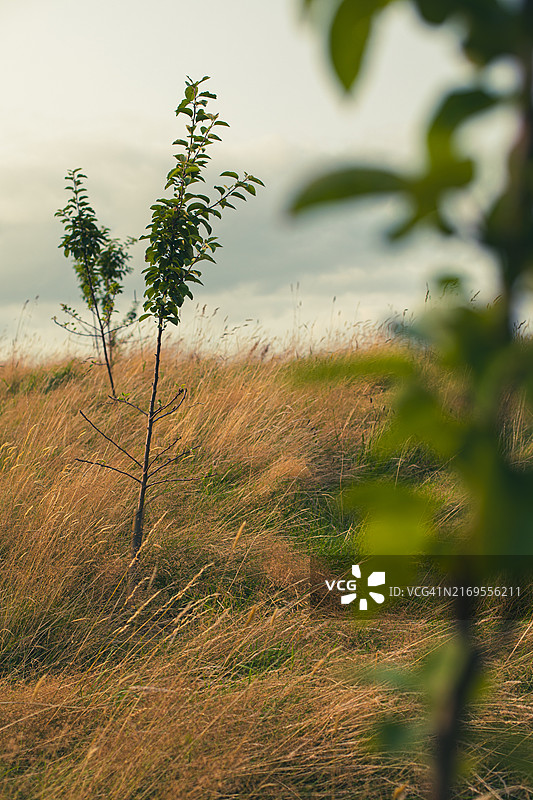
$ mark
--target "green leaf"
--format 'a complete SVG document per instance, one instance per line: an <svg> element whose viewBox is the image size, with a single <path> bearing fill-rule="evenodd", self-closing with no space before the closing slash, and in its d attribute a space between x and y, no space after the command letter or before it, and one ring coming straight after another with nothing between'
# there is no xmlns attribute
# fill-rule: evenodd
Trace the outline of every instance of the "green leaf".
<svg viewBox="0 0 533 800"><path fill-rule="evenodd" d="M369 515L363 530L364 539L367 552L373 555L402 555L426 552L434 534L434 525L433 521L438 505L429 492L423 489L416 489L400 484L396 485L382 481L374 481L349 488L343 492L343 508L348 509L361 509Z"/></svg>
<svg viewBox="0 0 533 800"><path fill-rule="evenodd" d="M389 716L386 720L378 722L375 726L372 739L372 745L374 749L387 753L402 754L411 758L415 748L419 743L428 733L423 722L413 722L410 718L395 716L396 717Z"/></svg>
<svg viewBox="0 0 533 800"><path fill-rule="evenodd" d="M464 433L464 426L444 409L438 398L423 385L411 380L396 402L396 411L392 424L380 437L376 446L380 452L392 453L396 451L410 441L424 446L444 459L451 458L460 447Z"/></svg>
<svg viewBox="0 0 533 800"><path fill-rule="evenodd" d="M453 9L450 4L449 0L415 0L418 10L425 20L431 24L438 25L442 24Z"/></svg>
<svg viewBox="0 0 533 800"><path fill-rule="evenodd" d="M453 159L454 150L452 140L458 128L472 117L492 108L503 101L500 96L479 89L468 89L451 92L440 102L428 131L427 138L427 144L430 161L434 166Z"/></svg>
<svg viewBox="0 0 533 800"><path fill-rule="evenodd" d="M392 378L399 380L407 378L415 374L416 364L412 358L402 353L394 354L387 354L352 356L341 358L322 358L310 360L300 360L291 370L292 378L299 383L314 383L319 382L328 383L367 378Z"/></svg>
<svg viewBox="0 0 533 800"><path fill-rule="evenodd" d="M359 72L366 48L370 33L374 15L381 10L384 4L383 0L342 0L334 17L330 32L330 50L331 60L338 78L346 91L350 90Z"/></svg>
<svg viewBox="0 0 533 800"><path fill-rule="evenodd" d="M423 19L431 24L440 25L452 17L456 18L464 32L462 44L464 53L477 65L487 64L494 59L508 55L515 56L519 47L520 36L524 23L521 17L521 3L504 3L497 0L414 0L419 12Z"/></svg>
<svg viewBox="0 0 533 800"><path fill-rule="evenodd" d="M303 189L293 202L289 211L294 214L308 207L341 200L352 199L370 195L391 194L405 191L407 187L406 181L400 176L395 173L384 170L361 167L348 167L348 168L336 170L316 179Z"/></svg>

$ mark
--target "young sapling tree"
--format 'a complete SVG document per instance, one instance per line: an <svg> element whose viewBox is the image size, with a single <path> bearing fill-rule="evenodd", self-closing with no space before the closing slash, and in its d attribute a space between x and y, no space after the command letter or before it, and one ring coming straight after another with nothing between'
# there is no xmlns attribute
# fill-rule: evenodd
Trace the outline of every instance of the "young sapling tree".
<svg viewBox="0 0 533 800"><path fill-rule="evenodd" d="M209 101L217 96L199 87L207 80L207 76L196 82L187 77L184 98L176 110L176 116L187 116L186 137L174 141L180 151L174 156L176 163L168 174L165 189L171 189L171 197L158 199L152 207L152 220L142 238L148 241L145 259L148 265L143 272L145 278L144 311L139 320L150 319L155 324L156 338L153 376L148 409L132 404L126 397L117 397L117 402L126 403L144 416L146 421L144 450L141 458L137 459L100 431L108 440L129 457L139 469L139 473L123 472L139 484L138 502L134 516L131 543L130 585L134 585L138 556L143 540L144 513L147 490L155 486L182 479L169 477L164 471L187 453L169 455L180 437L152 458L152 439L156 424L176 411L185 400L186 390L182 388L163 405L158 396L163 335L167 325L179 325L181 307L187 298L192 299L191 284L202 284L200 265L203 260L215 263L213 255L220 244L216 236L212 235L212 218L220 219L225 208L235 208L232 201L237 199L245 201L248 195L256 195L256 185L263 185L262 181L246 172L241 178L236 172L221 172L220 177L230 179L226 184L213 186L217 196L213 199L198 190L200 184L205 183L204 172L211 158L207 150L214 142L221 141L215 129L229 125L216 114L206 110ZM93 464L120 471L102 462L88 461Z"/></svg>
<svg viewBox="0 0 533 800"><path fill-rule="evenodd" d="M93 315L93 323L86 322L75 310L64 304L60 307L72 319L68 322L60 324L54 316L55 323L76 335L92 337L98 350L101 346L113 397L116 393L112 367L117 332L135 319L135 304L121 325L112 327L112 316L115 310L115 298L122 292L124 276L131 271L129 249L136 240L130 236L124 242L111 238L109 228L99 226L95 213L89 202L83 183L87 176L79 168L69 171L65 179L71 196L66 206L54 214L63 220L65 233L59 245L67 258L71 256L74 260L74 268L77 275L82 296Z"/></svg>

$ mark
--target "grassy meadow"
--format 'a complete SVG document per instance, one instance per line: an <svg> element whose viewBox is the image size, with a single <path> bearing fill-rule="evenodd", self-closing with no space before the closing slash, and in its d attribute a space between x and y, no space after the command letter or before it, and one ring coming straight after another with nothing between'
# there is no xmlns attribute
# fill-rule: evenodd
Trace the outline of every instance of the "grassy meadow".
<svg viewBox="0 0 533 800"><path fill-rule="evenodd" d="M431 769L427 739L405 751L385 755L376 748L376 726L389 718L422 718L426 708L416 690L397 691L362 676L370 666L412 666L451 634L444 627L410 619L360 625L311 615L308 600L309 554L336 551L351 537L353 520L336 501L340 486L377 468L367 460L369 445L389 415L390 392L385 383L370 379L338 384L299 385L290 378L291 353L276 356L253 347L227 358L184 352L169 345L163 360L161 398L182 384L190 391L180 411L160 422L155 447L162 450L180 433L179 449L190 452L173 467L175 482L157 487L149 497L140 573L144 578L133 597L126 592L130 534L137 489L128 477L75 460L98 458L125 470L129 462L81 419L80 409L112 438L139 455L143 445L143 423L135 409L109 401L104 370L82 360L27 365L6 363L0 371L0 552L0 798L8 800L148 800L268 800L427 797ZM525 624L495 657L488 679L492 688L470 714L461 798L530 798L533 790L522 772L510 770L497 738L503 728L527 742L533 717L533 631ZM135 402L147 402L153 357L147 348L117 358L116 383ZM461 512L460 494L446 477L406 452L381 468L385 475L409 472L446 493L450 515ZM391 347L379 339L367 347Z"/></svg>

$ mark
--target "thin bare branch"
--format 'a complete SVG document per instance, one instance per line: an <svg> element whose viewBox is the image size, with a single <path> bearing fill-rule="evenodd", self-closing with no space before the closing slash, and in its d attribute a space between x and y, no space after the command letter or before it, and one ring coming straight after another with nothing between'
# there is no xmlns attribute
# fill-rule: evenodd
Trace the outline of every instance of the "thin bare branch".
<svg viewBox="0 0 533 800"><path fill-rule="evenodd" d="M126 328L130 327L136 323L138 321L135 319L130 322L122 324L114 328L110 329L107 331L109 334L113 334L117 332Z"/></svg>
<svg viewBox="0 0 533 800"><path fill-rule="evenodd" d="M74 460L84 463L97 466L111 470L119 473L125 475L135 481L141 483L142 481L138 478L130 473L111 466L100 462L97 462L79 458L77 458Z"/></svg>
<svg viewBox="0 0 533 800"><path fill-rule="evenodd" d="M55 324L68 332L75 335L89 337L94 338L94 333L85 333L71 329L68 325L72 324L68 322L64 323L59 322L54 316L52 320ZM79 324L84 324L88 327L92 327L88 323L84 323L82 320ZM93 329L96 331L96 328Z"/></svg>
<svg viewBox="0 0 533 800"><path fill-rule="evenodd" d="M183 403L185 399L185 393L181 400L172 408L168 411L163 414L159 414L159 411L154 417L154 422L158 422L165 417L172 414L180 408ZM166 406L162 408L168 407L168 403Z"/></svg>
<svg viewBox="0 0 533 800"><path fill-rule="evenodd" d="M182 437L179 434L172 442L169 446L165 448L153 457L153 459L149 462L148 467L150 468L156 461L158 459L171 449Z"/></svg>
<svg viewBox="0 0 533 800"><path fill-rule="evenodd" d="M88 333L84 333L77 331L74 330L70 328L66 325L62 325L61 323L57 322L56 323L58 326L63 328L66 332L72 335L75 335L94 339L94 334Z"/></svg>
<svg viewBox="0 0 533 800"><path fill-rule="evenodd" d="M187 389L181 388L180 389L171 399L171 400L164 405L160 406L154 414L154 418L171 405L175 402L177 398L183 395L181 402L180 400L180 405L185 399L187 393Z"/></svg>
<svg viewBox="0 0 533 800"><path fill-rule="evenodd" d="M70 308L64 304L61 304L61 309L63 313L73 318L73 319L86 326L92 328L97 332L98 328L86 320L83 319L80 314L75 311L75 310Z"/></svg>
<svg viewBox="0 0 533 800"><path fill-rule="evenodd" d="M127 400L109 395L108 394L109 399L115 402L122 403L127 405L130 406L138 411L145 416L147 416L147 412L146 412L142 409L136 405Z"/></svg>
<svg viewBox="0 0 533 800"><path fill-rule="evenodd" d="M81 415L95 430L118 449L126 455L136 464L142 469L142 466L140 462L112 439L108 436L89 420L89 418L80 410Z"/></svg>
<svg viewBox="0 0 533 800"><path fill-rule="evenodd" d="M151 483L147 484L147 489L157 485L173 482L186 482L194 480L193 478L167 478Z"/></svg>
<svg viewBox="0 0 533 800"><path fill-rule="evenodd" d="M183 458L191 452L187 450L177 456L167 459L167 461L152 472L148 474L148 478L152 477L167 466L178 461Z"/></svg>
<svg viewBox="0 0 533 800"><path fill-rule="evenodd" d="M153 421L155 422L159 421L165 417L170 415L177 411L181 405L181 403L180 403L165 413L160 416L159 416Z"/></svg>

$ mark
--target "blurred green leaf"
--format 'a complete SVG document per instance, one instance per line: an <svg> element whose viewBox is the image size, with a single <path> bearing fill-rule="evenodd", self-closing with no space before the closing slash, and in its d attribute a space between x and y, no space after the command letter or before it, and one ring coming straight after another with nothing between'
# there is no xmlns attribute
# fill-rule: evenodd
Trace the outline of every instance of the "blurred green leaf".
<svg viewBox="0 0 533 800"><path fill-rule="evenodd" d="M332 64L339 79L345 90L350 90L359 72L365 52L371 29L374 16L389 0L342 0L334 16L330 31L330 52Z"/></svg>
<svg viewBox="0 0 533 800"><path fill-rule="evenodd" d="M456 636L428 654L421 664L421 682L425 690L429 695L434 706L443 707L449 700L450 687L455 685L470 656L470 652L463 637Z"/></svg>
<svg viewBox="0 0 533 800"><path fill-rule="evenodd" d="M533 472L507 463L506 459L494 444L488 434L475 436L472 432L472 440L458 460L458 468L467 481L477 513L470 530L470 538L474 552L491 555L496 554L518 555L533 554Z"/></svg>
<svg viewBox="0 0 533 800"><path fill-rule="evenodd" d="M425 21L437 25L453 20L460 24L462 33L462 44L465 54L477 65L489 64L492 60L508 55L515 55L519 49L521 24L519 3L503 3L496 0L413 0L420 14Z"/></svg>
<svg viewBox="0 0 533 800"><path fill-rule="evenodd" d="M300 193L293 202L290 209L293 214L311 206L348 199L354 199L371 195L398 193L406 190L407 186L403 178L390 171L360 167L349 167L330 172L314 180L304 189Z"/></svg>
<svg viewBox="0 0 533 800"><path fill-rule="evenodd" d="M442 24L446 19L449 14L454 8L453 3L450 3L449 0L415 0L415 4L426 22L433 24Z"/></svg>
<svg viewBox="0 0 533 800"><path fill-rule="evenodd" d="M441 100L429 126L427 136L427 144L429 159L433 168L454 160L455 152L453 141L459 127L472 118L494 107L502 102L502 97L481 89L465 89L451 92Z"/></svg>
<svg viewBox="0 0 533 800"><path fill-rule="evenodd" d="M401 381L417 372L418 366L414 358L406 353L382 353L349 356L342 358L325 358L307 359L299 361L290 370L292 379L300 383L323 382L328 383L355 380L363 378L390 378Z"/></svg>
<svg viewBox="0 0 533 800"><path fill-rule="evenodd" d="M420 744L422 739L428 734L427 725L420 721L415 722L403 716L390 716L390 717L374 726L374 740L372 744L372 749L389 753L404 754L408 753L411 758L413 753L413 748Z"/></svg>
<svg viewBox="0 0 533 800"><path fill-rule="evenodd" d="M361 510L368 515L363 527L364 546L367 553L374 555L400 555L427 552L434 537L434 520L439 504L429 490L409 487L401 484L397 485L382 481L369 481L363 484L350 487L342 492L343 508Z"/></svg>
<svg viewBox="0 0 533 800"><path fill-rule="evenodd" d="M394 453L406 443L422 445L444 460L452 457L460 447L465 433L465 425L444 409L437 396L424 384L411 380L396 399L394 416L390 425L380 437L375 446L376 452Z"/></svg>
<svg viewBox="0 0 533 800"><path fill-rule="evenodd" d="M351 671L351 675L354 682L378 686L395 691L416 692L420 691L420 677L419 670L415 669L397 666L376 665L374 666L365 666Z"/></svg>

